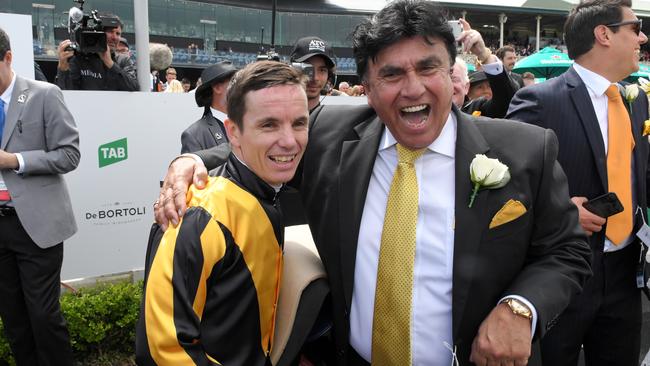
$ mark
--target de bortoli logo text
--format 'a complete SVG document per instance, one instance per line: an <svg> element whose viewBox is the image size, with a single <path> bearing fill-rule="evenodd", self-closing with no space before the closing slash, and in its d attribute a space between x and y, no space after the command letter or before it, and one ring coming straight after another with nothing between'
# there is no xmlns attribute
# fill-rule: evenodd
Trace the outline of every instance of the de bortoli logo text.
<svg viewBox="0 0 650 366"><path fill-rule="evenodd" d="M100 168L125 160L128 158L127 138L123 138L99 146L98 151L98 159Z"/></svg>

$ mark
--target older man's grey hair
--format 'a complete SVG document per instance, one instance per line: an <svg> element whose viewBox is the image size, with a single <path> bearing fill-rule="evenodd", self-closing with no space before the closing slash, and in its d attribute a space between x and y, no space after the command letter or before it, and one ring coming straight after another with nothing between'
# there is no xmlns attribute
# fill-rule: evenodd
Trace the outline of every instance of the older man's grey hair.
<svg viewBox="0 0 650 366"><path fill-rule="evenodd" d="M459 65L458 66L461 70L461 74L462 82L464 83L469 81L468 72L468 68L467 64L463 58L457 56L455 60L455 65Z"/></svg>

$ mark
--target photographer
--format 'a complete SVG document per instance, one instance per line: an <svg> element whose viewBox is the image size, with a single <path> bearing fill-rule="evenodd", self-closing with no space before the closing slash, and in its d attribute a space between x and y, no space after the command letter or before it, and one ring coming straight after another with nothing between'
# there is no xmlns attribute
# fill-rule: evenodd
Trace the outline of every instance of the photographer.
<svg viewBox="0 0 650 366"><path fill-rule="evenodd" d="M114 52L117 48L122 32L122 23L117 16L110 14L103 14L98 16L101 25L106 36L106 46L102 52L84 52L83 45L75 50L71 40L63 40L58 47L58 56L59 60L57 69L56 84L63 90L103 90L126 91L137 91L139 87L137 81L135 64L127 55Z"/></svg>

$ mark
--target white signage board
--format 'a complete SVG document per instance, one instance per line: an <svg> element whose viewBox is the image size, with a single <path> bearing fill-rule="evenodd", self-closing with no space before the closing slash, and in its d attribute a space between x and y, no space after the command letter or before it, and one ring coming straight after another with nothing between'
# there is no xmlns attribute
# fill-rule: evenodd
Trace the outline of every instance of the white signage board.
<svg viewBox="0 0 650 366"><path fill-rule="evenodd" d="M18 14L0 13L0 26L9 36L13 56L12 67L17 74L30 79L34 79L34 62L33 51L32 28L32 17L29 15Z"/></svg>
<svg viewBox="0 0 650 366"><path fill-rule="evenodd" d="M64 91L66 103L74 116L80 132L81 161L77 169L65 175L79 231L66 242L62 278L69 279L122 272L144 267L144 260L148 235L153 219L152 204L158 196L160 183L170 162L181 151L180 137L183 130L201 116L203 110L196 106L193 94Z"/></svg>

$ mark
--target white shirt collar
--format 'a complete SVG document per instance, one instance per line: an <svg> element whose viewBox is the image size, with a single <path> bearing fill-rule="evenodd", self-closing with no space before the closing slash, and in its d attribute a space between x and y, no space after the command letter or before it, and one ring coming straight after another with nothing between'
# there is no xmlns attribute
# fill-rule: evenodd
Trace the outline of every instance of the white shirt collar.
<svg viewBox="0 0 650 366"><path fill-rule="evenodd" d="M14 87L16 79L16 74L12 69L12 75L13 73L12 79L9 85L2 95L0 95L0 100L1 98L5 105L5 111L8 106L11 100Z"/></svg>
<svg viewBox="0 0 650 366"><path fill-rule="evenodd" d="M576 63L574 63L573 67L585 84L588 89L596 96L603 96L608 87L612 84L611 82L602 76Z"/></svg>
<svg viewBox="0 0 650 366"><path fill-rule="evenodd" d="M451 110L440 134L427 148L428 150L453 158L455 157L455 150L457 130L457 123L455 115ZM379 151L388 149L397 144L397 142L395 138L389 130L385 127L379 146Z"/></svg>
<svg viewBox="0 0 650 366"><path fill-rule="evenodd" d="M222 122L223 122L228 118L227 114L212 107L210 107L211 112L213 116Z"/></svg>

